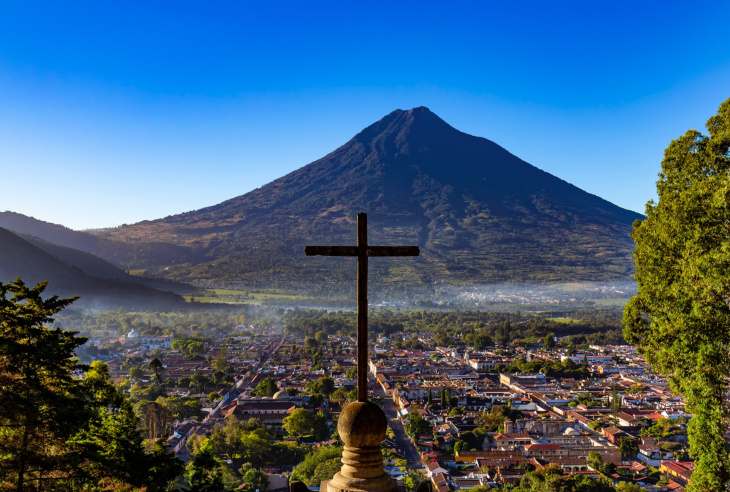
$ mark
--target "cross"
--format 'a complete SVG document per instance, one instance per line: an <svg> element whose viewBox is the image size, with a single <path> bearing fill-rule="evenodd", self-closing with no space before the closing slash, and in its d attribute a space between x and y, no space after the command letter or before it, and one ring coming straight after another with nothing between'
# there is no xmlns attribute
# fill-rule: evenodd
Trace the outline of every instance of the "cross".
<svg viewBox="0 0 730 492"><path fill-rule="evenodd" d="M358 401L367 402L367 367L368 351L367 347L368 333L368 302L367 295L368 257L418 256L420 251L418 246L368 246L367 241L367 213L358 213L357 218L357 246L305 246L305 252L306 256L356 256L358 260L357 287L357 316L358 326L357 355L358 380L357 385L358 393Z"/></svg>

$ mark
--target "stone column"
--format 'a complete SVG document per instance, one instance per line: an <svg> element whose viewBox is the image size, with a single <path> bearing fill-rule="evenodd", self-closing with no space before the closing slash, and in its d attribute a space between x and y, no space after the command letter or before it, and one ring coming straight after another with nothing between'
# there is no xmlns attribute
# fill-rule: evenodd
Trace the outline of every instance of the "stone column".
<svg viewBox="0 0 730 492"><path fill-rule="evenodd" d="M383 411L375 403L358 401L348 404L341 413L338 424L338 433L345 444L342 461L342 468L327 485L327 492L397 492L397 486L393 479L383 471L381 444L387 430L387 420Z"/></svg>

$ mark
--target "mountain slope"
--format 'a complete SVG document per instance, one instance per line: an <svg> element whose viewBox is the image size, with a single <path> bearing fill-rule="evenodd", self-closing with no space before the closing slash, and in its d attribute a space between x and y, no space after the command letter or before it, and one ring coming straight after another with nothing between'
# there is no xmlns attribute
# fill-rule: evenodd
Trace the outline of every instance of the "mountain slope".
<svg viewBox="0 0 730 492"><path fill-rule="evenodd" d="M93 233L108 242L173 244L185 252L165 263L143 253L121 258L122 265L152 269L178 279L216 279L263 281L274 279L335 281L351 277L352 265L342 258L304 258L302 251L306 244L353 244L355 214L361 210L369 213L370 244L417 244L423 251L418 259L373 260L372 265L390 280L472 282L599 279L629 279L633 273L631 223L641 215L620 208L528 164L491 141L457 131L424 107L406 111L397 110L370 126L334 152L258 189L206 209Z"/></svg>
<svg viewBox="0 0 730 492"><path fill-rule="evenodd" d="M117 279L104 279L88 275L78 267L70 265L49 253L7 230L0 227L0 281L6 282L21 276L26 284L33 285L41 281L49 281L48 293L63 296L81 295L82 299L76 304L100 306L111 308L122 306L149 307L175 307L183 304L182 298L172 293L159 291L147 286Z"/></svg>

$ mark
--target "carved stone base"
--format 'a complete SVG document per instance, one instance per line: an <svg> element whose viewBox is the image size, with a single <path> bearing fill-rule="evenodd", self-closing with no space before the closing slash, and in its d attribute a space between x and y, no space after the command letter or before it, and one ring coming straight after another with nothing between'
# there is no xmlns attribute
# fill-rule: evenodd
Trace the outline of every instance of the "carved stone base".
<svg viewBox="0 0 730 492"><path fill-rule="evenodd" d="M387 428L387 420L382 410L376 405L370 402L353 402L346 406L341 413L338 424L338 429L340 436L345 443L342 461L342 468L327 485L327 492L397 492L397 486L393 479L383 471L381 444Z"/></svg>
<svg viewBox="0 0 730 492"><path fill-rule="evenodd" d="M383 471L382 452L380 447L356 448L345 445L342 460L343 465L341 469L327 485L327 492L355 492L359 491L374 492L397 492L397 486L393 479Z"/></svg>

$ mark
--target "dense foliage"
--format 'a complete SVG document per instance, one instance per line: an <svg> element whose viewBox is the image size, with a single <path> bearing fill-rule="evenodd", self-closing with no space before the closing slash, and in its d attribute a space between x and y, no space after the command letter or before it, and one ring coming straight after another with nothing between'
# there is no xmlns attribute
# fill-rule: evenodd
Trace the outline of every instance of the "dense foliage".
<svg viewBox="0 0 730 492"><path fill-rule="evenodd" d="M343 448L341 447L323 447L308 455L293 469L290 480L299 480L309 486L318 486L324 480L331 480L334 475L340 470Z"/></svg>
<svg viewBox="0 0 730 492"><path fill-rule="evenodd" d="M727 400L730 369L730 310L728 306L730 295L730 178L730 98L721 105L718 113L707 121L708 137L692 129L671 143L665 152L660 177L657 183L658 202L646 205L646 220L635 222L632 236L636 244L635 257L639 287L638 293L625 308L626 339L636 345L657 372L667 375L673 389L685 396L687 411L692 413L688 434L695 466L689 491L721 491L730 487L730 457L723 437L730 423L730 407Z"/></svg>
<svg viewBox="0 0 730 492"><path fill-rule="evenodd" d="M567 323L516 312L512 313L475 311L415 311L403 313L383 311L372 314L369 321L370 337L379 335L388 336L401 332L435 332L435 342L447 345L462 341L478 350L491 346L496 342L506 342L515 341L543 345L546 335L565 337L565 344L576 346L595 344L623 344L622 330L621 307L606 307L563 311L562 315L572 321ZM319 332L342 335L353 335L356 330L356 316L355 312L293 309L281 314L287 331L303 337L312 337ZM404 338L394 348L422 348L409 345L410 340ZM413 343L418 344L417 338Z"/></svg>
<svg viewBox="0 0 730 492"><path fill-rule="evenodd" d="M110 381L107 365L97 362L89 366L80 366L74 358L74 350L86 341L76 333L47 327L55 315L75 299L42 298L46 282L29 288L19 279L0 286L0 399L3 403L0 407L0 488L20 491L81 489L88 490L146 486L148 490L165 490L170 482L181 472L181 463L161 448L154 448L150 453L145 447L132 406ZM74 373L86 372L83 378L74 378Z"/></svg>

